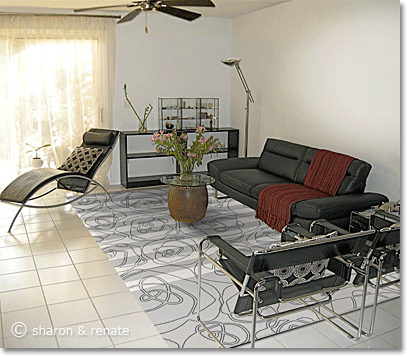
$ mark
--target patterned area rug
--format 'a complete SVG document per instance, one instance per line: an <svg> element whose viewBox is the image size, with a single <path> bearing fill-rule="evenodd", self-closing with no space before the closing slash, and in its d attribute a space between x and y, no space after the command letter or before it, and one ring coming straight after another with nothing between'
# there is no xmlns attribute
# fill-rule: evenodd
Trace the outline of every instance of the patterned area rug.
<svg viewBox="0 0 408 357"><path fill-rule="evenodd" d="M192 224L178 223L170 216L167 205L168 186L148 189L134 190L112 193L112 202L105 194L91 195L78 201L73 205L90 232L158 330L171 348L217 348L218 346L197 322L197 245L202 238L208 235L219 235L246 255L259 249L269 248L270 244L280 242L280 234L255 218L255 211L232 199L215 200L211 187L209 191L209 206L205 217L202 221ZM239 317L233 314L237 290L228 277L206 264L203 268L201 318L226 347L235 347L250 341L251 317ZM298 313L257 323L257 339L319 321L320 317L311 311ZM331 307L340 314L354 310L360 305L361 290L351 285L334 294ZM381 291L380 301L391 299L399 296L399 290L392 287ZM286 309L289 303L276 305L269 313ZM368 297L368 302L372 304L372 290ZM216 251L213 247L207 248L208 252Z"/></svg>

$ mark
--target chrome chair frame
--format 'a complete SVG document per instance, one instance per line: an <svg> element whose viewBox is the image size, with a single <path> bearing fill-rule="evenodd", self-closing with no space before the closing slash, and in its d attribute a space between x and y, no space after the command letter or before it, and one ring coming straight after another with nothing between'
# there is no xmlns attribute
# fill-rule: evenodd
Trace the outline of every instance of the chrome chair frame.
<svg viewBox="0 0 408 357"><path fill-rule="evenodd" d="M400 244L400 223L396 223L389 226L378 228L371 227L376 233L372 241L368 240L366 243L367 248L367 252L360 252L355 256L342 257L342 264L350 264L350 261L360 267L360 270L356 269L357 275L353 281L353 285L358 286L363 285L364 293L366 296L368 285L374 289L374 298L370 320L370 324L366 336L370 336L373 334L376 314L378 303L379 289L393 285L400 287L400 279L390 280L383 276L386 257L396 253L394 249L387 249L387 245L396 244ZM335 229L342 235L350 233L324 220L318 220L311 223L310 231L318 231L322 233ZM374 276L370 268L375 269L376 273ZM395 272L399 273L399 269L394 266ZM381 283L382 279L386 283ZM365 309L364 304L361 308ZM392 235L389 237L386 235ZM375 281L371 281L373 278Z"/></svg>
<svg viewBox="0 0 408 357"><path fill-rule="evenodd" d="M252 319L251 348L255 348L256 332L256 321L257 317L265 320L305 310L310 309L352 339L359 340L362 334L367 335L363 330L364 308L367 288L363 289L363 302L360 311L360 318L358 327L326 306L332 301L332 293L347 285L347 280L340 286L329 287L316 291L311 294L302 295L287 299L279 299L279 302L283 302L299 300L304 306L269 315L263 315L258 309L260 302L259 293L269 281L277 278L270 275L261 277L252 290L248 286L254 261L260 256L271 253L271 250L263 250L255 252L249 258L240 253L246 260L248 266L241 265L240 268L247 273L242 282L236 278L219 263L203 251L203 244L208 241L224 251L226 245L221 246L210 240L215 236L208 236L200 241L198 248L198 288L197 319L199 323L221 348L225 347L214 335L205 324L201 316L201 296L202 274L202 266L204 258L225 274L240 288L239 296L250 295L252 298ZM365 240L375 232L373 230L360 233L355 233L344 236L327 239L326 242L344 242L348 239ZM315 308L321 306L357 331L354 335L350 333L340 326L335 323ZM340 255L332 256L335 252L331 250L327 253L329 258L336 259L340 259L342 264L348 268L350 273L354 270L365 276L368 276L369 266L364 270L360 269L352 262L343 261ZM326 299L319 301L311 297L313 303L307 303L303 299L319 293L325 293ZM304 246L309 246L308 241L302 241ZM365 288L368 283L368 279L364 279ZM321 240L319 244L325 244L324 240ZM319 243L313 242L309 242L315 245ZM221 255L216 259L220 261ZM296 249L302 249L299 245ZM342 247L344 253L345 246Z"/></svg>
<svg viewBox="0 0 408 357"><path fill-rule="evenodd" d="M376 242L374 241L373 246L369 250L366 256L364 264L375 269L377 273L375 277L375 283L370 280L371 274L369 273L368 281L368 285L374 289L374 299L371 316L369 329L368 336L372 335L374 330L375 320L378 303L379 289L394 285L400 288L400 278L391 281L383 276L384 270L385 261L388 255L391 255L396 253L394 249L389 249L380 242ZM389 227L385 227L379 230L377 234L379 235L384 234L390 234L399 232L400 230L399 226L394 225ZM380 255L375 258L374 254L377 251ZM399 273L399 269L394 266L395 272ZM398 243L400 238L398 233ZM381 283L382 279L386 282ZM366 267L362 266L363 270Z"/></svg>

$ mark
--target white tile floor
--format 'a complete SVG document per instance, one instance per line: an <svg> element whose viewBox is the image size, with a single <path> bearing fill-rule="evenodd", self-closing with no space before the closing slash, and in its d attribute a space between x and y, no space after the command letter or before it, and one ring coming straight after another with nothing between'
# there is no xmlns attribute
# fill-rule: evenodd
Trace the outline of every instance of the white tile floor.
<svg viewBox="0 0 408 357"><path fill-rule="evenodd" d="M25 209L13 228L11 235L6 232L16 209L11 205L0 204L0 348L168 348L165 342L92 237L70 205L58 208L41 210ZM376 328L372 337L363 337L357 342L350 340L325 322L321 322L259 341L256 348L339 348L390 349L401 348L401 317L400 298L379 305ZM60 197L56 192L46 201L53 202ZM28 331L24 337L14 336L25 332L24 327ZM356 317L356 313L350 313L350 318Z"/></svg>

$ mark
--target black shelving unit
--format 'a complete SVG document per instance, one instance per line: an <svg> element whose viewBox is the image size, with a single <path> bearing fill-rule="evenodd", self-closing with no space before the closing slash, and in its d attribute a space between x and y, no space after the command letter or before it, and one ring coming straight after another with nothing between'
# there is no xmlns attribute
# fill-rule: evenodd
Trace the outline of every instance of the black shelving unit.
<svg viewBox="0 0 408 357"><path fill-rule="evenodd" d="M140 133L137 131L122 131L120 134L120 165L121 185L127 188L131 188L153 186L162 185L160 179L165 173L159 175L155 175L132 177L129 176L129 165L133 160L144 159L153 159L163 157L167 157L167 155L159 154L153 151L151 152L129 152L128 147L128 140L130 137L139 138L145 137L146 135L151 136L157 131L149 131L145 133ZM220 132L228 132L227 146L224 150L227 154L228 158L238 157L239 146L239 130L234 128L227 127L212 130L211 133ZM196 130L183 130L184 133L194 133ZM179 168L177 164L175 164L175 173L179 173Z"/></svg>

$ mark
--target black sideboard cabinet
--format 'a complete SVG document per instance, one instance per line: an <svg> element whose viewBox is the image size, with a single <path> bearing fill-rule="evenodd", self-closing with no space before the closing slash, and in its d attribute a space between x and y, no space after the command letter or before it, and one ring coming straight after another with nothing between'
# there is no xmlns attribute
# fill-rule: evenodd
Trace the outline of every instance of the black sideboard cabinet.
<svg viewBox="0 0 408 357"><path fill-rule="evenodd" d="M129 174L129 165L133 160L144 159L151 159L161 157L167 157L167 155L159 154L154 151L151 152L129 152L128 147L128 139L131 138L136 139L148 136L152 136L157 131L148 131L145 133L140 133L137 131L120 131L120 165L121 185L127 188L145 187L152 186L163 185L160 181L160 179L165 173L157 175L130 177ZM223 152L227 153L228 158L233 158L238 157L239 147L239 130L234 128L226 127L206 132L209 134L221 132L227 132L227 142ZM183 130L183 133L194 133L196 130ZM179 168L176 162L175 169L175 173L179 173ZM152 149L154 150L154 146L152 143Z"/></svg>

